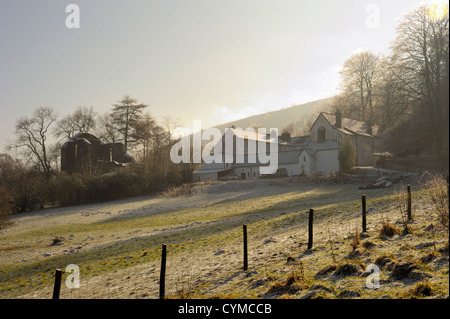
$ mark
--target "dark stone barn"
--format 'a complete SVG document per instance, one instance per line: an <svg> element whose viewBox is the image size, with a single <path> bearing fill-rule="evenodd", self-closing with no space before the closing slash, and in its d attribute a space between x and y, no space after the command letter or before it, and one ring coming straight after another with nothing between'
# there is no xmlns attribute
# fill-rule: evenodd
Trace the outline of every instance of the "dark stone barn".
<svg viewBox="0 0 450 319"><path fill-rule="evenodd" d="M123 144L119 142L103 144L97 137L89 133L78 133L65 142L61 148L61 170L70 174L74 172L81 171L90 168L100 168L106 170L115 167L120 167L133 162L133 157L126 152Z"/></svg>

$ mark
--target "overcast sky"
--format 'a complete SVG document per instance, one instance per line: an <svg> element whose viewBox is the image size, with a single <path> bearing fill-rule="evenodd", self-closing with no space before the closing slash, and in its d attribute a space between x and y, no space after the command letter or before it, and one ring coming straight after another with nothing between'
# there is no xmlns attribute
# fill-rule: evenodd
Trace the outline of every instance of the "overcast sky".
<svg viewBox="0 0 450 319"><path fill-rule="evenodd" d="M368 49L376 53L386 53L390 43L395 38L395 27L399 18L417 4L419 0L169 0L68 0L0 0L0 151L13 134L16 120L22 116L30 116L38 106L52 106L62 118L78 105L93 106L98 113L106 112L125 95L129 95L150 106L149 111L159 120L166 114L179 117L185 126L191 126L194 119L200 120L205 127L260 113L331 96L338 92L338 70L350 55L360 49ZM78 5L80 12L80 28L66 28L66 6L71 3Z"/></svg>

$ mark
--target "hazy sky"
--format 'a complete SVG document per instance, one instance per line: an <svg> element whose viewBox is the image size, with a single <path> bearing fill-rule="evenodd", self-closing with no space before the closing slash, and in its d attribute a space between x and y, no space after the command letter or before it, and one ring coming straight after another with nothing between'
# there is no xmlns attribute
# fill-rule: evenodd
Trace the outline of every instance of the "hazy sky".
<svg viewBox="0 0 450 319"><path fill-rule="evenodd" d="M180 118L185 126L192 126L192 120L199 119L205 127L260 113L331 96L337 93L338 71L347 57L359 49L369 49L376 53L384 53L395 36L395 28L398 18L420 2L417 0L171 0L40 0L0 0L0 151L13 134L16 120L22 116L30 116L38 106L52 106L61 118L79 105L92 106L99 114L110 110L111 106L127 94L150 106L149 110L159 121L165 113ZM80 29L66 28L66 6L71 3L78 5L80 12Z"/></svg>

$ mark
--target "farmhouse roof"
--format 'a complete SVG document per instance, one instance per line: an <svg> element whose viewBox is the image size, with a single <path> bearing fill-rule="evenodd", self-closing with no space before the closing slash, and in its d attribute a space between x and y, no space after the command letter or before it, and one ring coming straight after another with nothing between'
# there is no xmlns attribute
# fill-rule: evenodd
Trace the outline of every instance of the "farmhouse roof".
<svg viewBox="0 0 450 319"><path fill-rule="evenodd" d="M265 134L258 134L257 130L250 129L242 130L244 129L234 128L230 128L235 136L244 139L259 141L264 142L271 142L271 143L275 142L275 140L270 138L270 131Z"/></svg>
<svg viewBox="0 0 450 319"><path fill-rule="evenodd" d="M332 127L347 135L354 135L354 134L366 136L377 136L379 129L377 125L372 125L372 134L369 133L367 122L357 120L344 117L341 118L342 124L342 128L335 127L336 119L336 115L330 113L322 112L322 114Z"/></svg>
<svg viewBox="0 0 450 319"><path fill-rule="evenodd" d="M285 164L298 163L298 158L301 152L302 151L287 151L283 152L279 152L278 157L278 163L281 164Z"/></svg>
<svg viewBox="0 0 450 319"><path fill-rule="evenodd" d="M328 140L330 141L325 141L320 143L316 142L311 142L308 146L308 147L304 149L309 155L315 155L318 151L333 150L338 149L340 148L340 144L336 141Z"/></svg>

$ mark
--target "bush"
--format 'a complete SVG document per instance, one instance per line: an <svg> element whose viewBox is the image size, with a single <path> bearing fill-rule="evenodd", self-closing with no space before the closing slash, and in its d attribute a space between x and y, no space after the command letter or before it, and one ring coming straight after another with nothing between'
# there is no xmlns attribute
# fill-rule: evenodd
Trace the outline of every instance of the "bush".
<svg viewBox="0 0 450 319"><path fill-rule="evenodd" d="M152 165L136 164L104 174L99 170L87 170L69 175L64 172L55 173L49 180L45 179L43 173L33 168L27 168L17 160L13 160L10 156L3 154L0 158L0 178L1 196L0 201L1 215L0 220L4 220L9 213L29 211L41 208L46 204L66 206L119 199L145 195L155 192L166 190L170 186L176 187L192 177L192 167L187 165L177 166L169 162L159 161L157 157Z"/></svg>
<svg viewBox="0 0 450 319"><path fill-rule="evenodd" d="M347 173L351 172L353 168L356 164L356 149L351 140L349 137L346 137L342 143L342 144L338 152L338 157L340 169L341 172Z"/></svg>
<svg viewBox="0 0 450 319"><path fill-rule="evenodd" d="M106 200L110 200L136 196L140 195L139 188L135 180L138 177L127 172L118 171L108 175L103 176L103 180L105 184L105 194Z"/></svg>
<svg viewBox="0 0 450 319"><path fill-rule="evenodd" d="M65 206L86 203L106 201L143 195L148 192L148 184L146 181L148 176L142 173L139 174L129 169L122 169L101 175L85 174L77 173L70 175L64 173L60 173L51 180L48 185L49 191L49 201Z"/></svg>
<svg viewBox="0 0 450 319"><path fill-rule="evenodd" d="M13 209L13 198L6 187L2 186L0 186L0 229L2 229L6 227L10 224L9 219L13 212L12 207Z"/></svg>
<svg viewBox="0 0 450 319"><path fill-rule="evenodd" d="M99 176L86 176L82 177L84 200L88 202L95 202L102 201L106 200L108 195L107 186L103 177Z"/></svg>
<svg viewBox="0 0 450 319"><path fill-rule="evenodd" d="M34 168L25 168L23 164L19 160L15 160L10 156L6 154L0 154L0 187L3 188L3 197L8 199L3 201L2 206L9 202L7 210L9 210L13 213L28 211L43 207L46 193L46 183L43 174Z"/></svg>
<svg viewBox="0 0 450 319"><path fill-rule="evenodd" d="M48 187L52 202L57 202L62 206L79 204L84 196L84 188L82 179L81 175L77 174L69 175L63 172L62 172L50 180Z"/></svg>

